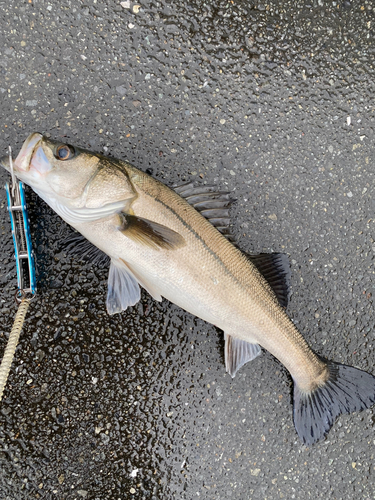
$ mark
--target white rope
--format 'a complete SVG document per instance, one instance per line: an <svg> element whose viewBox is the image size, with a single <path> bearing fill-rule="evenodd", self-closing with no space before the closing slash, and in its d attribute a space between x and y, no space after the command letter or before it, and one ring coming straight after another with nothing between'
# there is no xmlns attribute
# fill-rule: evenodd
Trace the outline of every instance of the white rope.
<svg viewBox="0 0 375 500"><path fill-rule="evenodd" d="M30 299L23 298L19 305L15 318L12 329L10 334L0 367L0 401L1 401L4 389L6 384L13 359L25 318L28 308L30 304Z"/></svg>

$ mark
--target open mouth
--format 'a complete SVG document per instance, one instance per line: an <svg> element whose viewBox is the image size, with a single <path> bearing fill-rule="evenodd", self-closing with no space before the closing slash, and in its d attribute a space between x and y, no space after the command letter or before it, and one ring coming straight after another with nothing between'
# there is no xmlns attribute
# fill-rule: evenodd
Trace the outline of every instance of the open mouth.
<svg viewBox="0 0 375 500"><path fill-rule="evenodd" d="M15 169L22 172L22 171L27 172L31 167L31 161L33 157L35 151L38 147L43 137L42 134L36 132L29 135L29 136L24 143L14 163Z"/></svg>

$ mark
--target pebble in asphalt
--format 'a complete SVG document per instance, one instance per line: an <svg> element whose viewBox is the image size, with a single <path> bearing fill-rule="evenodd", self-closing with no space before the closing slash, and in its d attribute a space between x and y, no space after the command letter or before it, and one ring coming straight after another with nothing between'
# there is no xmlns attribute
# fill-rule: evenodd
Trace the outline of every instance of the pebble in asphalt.
<svg viewBox="0 0 375 500"><path fill-rule="evenodd" d="M291 256L293 293L288 311L313 348L328 358L373 372L374 354L374 153L374 6L372 1L252 2L220 1L120 1L1 2L0 97L0 150L4 155L10 143L16 152L28 134L35 130L133 163L169 185L195 180L232 191L238 201L233 210L233 229L241 248L249 252L282 251ZM291 380L281 365L267 353L245 366L233 381L224 371L222 333L165 301L159 305L144 292L140 303L120 316L109 317L105 312L106 271L75 260L65 254L62 240L71 230L29 189L28 200L39 275L39 297L27 317L0 412L0 490L2 499L225 499L374 499L374 410L339 418L326 440L308 449L300 443L292 425ZM4 346L14 317L15 267L4 191L0 192L1 238L0 242L1 322L0 344Z"/></svg>

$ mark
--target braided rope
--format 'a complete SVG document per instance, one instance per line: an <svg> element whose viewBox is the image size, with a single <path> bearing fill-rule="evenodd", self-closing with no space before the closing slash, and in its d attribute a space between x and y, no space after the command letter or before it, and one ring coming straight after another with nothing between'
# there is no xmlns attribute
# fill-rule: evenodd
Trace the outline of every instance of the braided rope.
<svg viewBox="0 0 375 500"><path fill-rule="evenodd" d="M30 299L23 298L20 304L15 317L13 325L1 363L0 368L0 401L1 401L4 389L6 384L13 359L23 325L28 308L30 304Z"/></svg>

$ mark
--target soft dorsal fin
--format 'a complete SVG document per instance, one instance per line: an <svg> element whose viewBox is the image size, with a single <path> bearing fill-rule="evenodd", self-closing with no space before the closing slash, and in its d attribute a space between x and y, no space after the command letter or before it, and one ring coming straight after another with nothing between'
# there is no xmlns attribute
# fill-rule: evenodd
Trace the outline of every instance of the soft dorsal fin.
<svg viewBox="0 0 375 500"><path fill-rule="evenodd" d="M231 196L231 192L217 191L215 186L208 185L200 186L194 186L194 183L191 182L180 186L175 186L173 189L191 205L213 224L228 240L233 241L235 240L230 231L229 226L231 222L229 214L230 207L235 200Z"/></svg>
<svg viewBox="0 0 375 500"><path fill-rule="evenodd" d="M281 306L286 309L290 295L290 282L291 274L289 261L286 254L278 253L274 253L268 254L264 253L255 255L244 253L249 260L253 263L269 284L274 292Z"/></svg>

